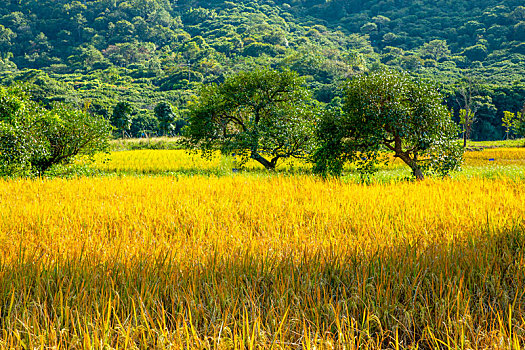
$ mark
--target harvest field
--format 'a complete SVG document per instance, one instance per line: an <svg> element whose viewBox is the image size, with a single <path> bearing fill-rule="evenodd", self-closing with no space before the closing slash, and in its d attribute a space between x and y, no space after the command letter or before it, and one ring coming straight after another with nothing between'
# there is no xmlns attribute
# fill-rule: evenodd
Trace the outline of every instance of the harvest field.
<svg viewBox="0 0 525 350"><path fill-rule="evenodd" d="M298 163L272 175L260 170L233 171L235 159L221 157L208 162L179 150L118 152L99 158L96 167L105 176L30 180L0 180L0 348L54 349L183 349L440 349L525 349L525 166L524 149L496 149L466 153L465 171L446 179L429 179L422 182L396 181L376 181L364 186L347 177L341 180L322 180L303 171ZM405 168L395 162L381 170L384 179L404 176Z"/></svg>
<svg viewBox="0 0 525 350"><path fill-rule="evenodd" d="M98 171L113 173L141 175L146 174L171 174L230 175L245 169L249 175L255 172L266 173L261 165L253 160L241 167L237 163L237 158L233 156L227 157L218 155L209 160L201 158L198 154L189 153L183 150L136 150L132 151L122 151L99 155L95 167ZM452 174L452 177L477 176L501 176L523 178L525 174L523 170L525 166L525 148L495 148L481 151L466 152L464 158L463 171ZM376 180L387 180L404 179L410 175L410 171L401 160L390 157L388 163L380 165ZM287 160L278 165L277 170L286 173L309 173L311 165L300 160ZM359 176L348 166L347 179L353 180Z"/></svg>

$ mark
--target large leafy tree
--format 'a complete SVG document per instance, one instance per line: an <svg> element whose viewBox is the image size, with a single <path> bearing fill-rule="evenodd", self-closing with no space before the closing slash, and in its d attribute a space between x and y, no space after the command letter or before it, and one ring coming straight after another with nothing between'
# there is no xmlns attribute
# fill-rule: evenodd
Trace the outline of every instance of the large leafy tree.
<svg viewBox="0 0 525 350"><path fill-rule="evenodd" d="M303 81L294 71L256 70L249 72L244 72L228 77L221 85L213 84L204 86L197 97L189 107L189 123L185 133L187 146L201 150L205 156L218 149L225 154L237 154L243 163L251 158L257 161L267 169L274 169L280 159L289 157L302 158L307 155L312 145L312 134L316 116L314 103Z"/></svg>
<svg viewBox="0 0 525 350"><path fill-rule="evenodd" d="M356 162L362 171L371 171L376 163L387 153L391 152L409 166L417 179L423 179L425 172L444 174L458 167L462 156L462 149L455 141L458 134L458 127L450 120L450 114L442 103L443 98L436 88L431 84L412 77L405 73L388 70L383 70L359 76L348 82L345 88L345 99L341 110L326 113L319 124L317 133L320 145L314 156L315 164L314 168L317 172L339 174L346 161Z"/></svg>

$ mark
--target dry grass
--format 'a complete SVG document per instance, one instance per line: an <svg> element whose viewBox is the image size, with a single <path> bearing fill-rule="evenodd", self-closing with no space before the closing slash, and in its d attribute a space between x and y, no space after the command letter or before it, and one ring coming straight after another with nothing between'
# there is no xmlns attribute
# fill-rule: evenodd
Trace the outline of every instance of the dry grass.
<svg viewBox="0 0 525 350"><path fill-rule="evenodd" d="M249 349L262 348L287 349L417 349L522 349L525 345L525 242L524 237L525 183L511 180L450 180L363 186L332 181L321 181L309 176L259 176L255 174L231 177L191 176L100 178L0 181L0 348L74 349L133 348Z"/></svg>

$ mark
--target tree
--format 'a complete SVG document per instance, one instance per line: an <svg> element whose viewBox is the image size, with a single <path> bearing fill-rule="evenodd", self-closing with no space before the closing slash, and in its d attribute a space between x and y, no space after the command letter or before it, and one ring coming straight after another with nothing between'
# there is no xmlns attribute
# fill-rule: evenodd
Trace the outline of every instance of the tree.
<svg viewBox="0 0 525 350"><path fill-rule="evenodd" d="M470 77L464 77L457 85L457 94L456 101L460 109L459 115L460 117L460 124L462 125L463 147L466 147L467 141L470 137L473 125L476 120L476 114L480 104L476 100L476 98L479 94L479 84Z"/></svg>
<svg viewBox="0 0 525 350"><path fill-rule="evenodd" d="M314 171L323 174L329 173L339 175L347 161L355 162L364 174L372 172L375 164L381 160L387 152L392 152L410 167L416 179L423 180L425 172L445 175L459 166L462 157L462 151L454 141L458 134L457 126L451 121L449 112L442 103L443 97L432 84L392 70L381 70L365 75L358 76L346 84L344 94L345 100L341 109L335 108L324 114L317 130L319 146L314 155Z"/></svg>
<svg viewBox="0 0 525 350"><path fill-rule="evenodd" d="M127 102L120 102L115 105L111 118L111 123L117 130L117 132L121 133L124 139L126 132L130 131L132 122L132 112L133 110L131 105Z"/></svg>
<svg viewBox="0 0 525 350"><path fill-rule="evenodd" d="M101 117L95 116L78 109L71 108L64 104L56 104L53 108L36 121L35 126L39 129L38 133L45 147L45 152L38 152L32 157L31 162L32 167L36 170L39 175L43 174L52 166L58 164L67 164L77 155L92 157L98 152L106 151L108 147L108 143L110 135L110 127L107 121Z"/></svg>
<svg viewBox="0 0 525 350"><path fill-rule="evenodd" d="M485 45L481 44L477 44L475 45L467 48L463 50L462 55L466 56L470 61L483 61L487 57L488 53L487 47Z"/></svg>
<svg viewBox="0 0 525 350"><path fill-rule="evenodd" d="M428 57L437 61L450 56L451 52L445 40L433 40L424 44L420 51L423 58Z"/></svg>
<svg viewBox="0 0 525 350"><path fill-rule="evenodd" d="M166 102L159 102L154 109L154 113L159 122L159 129L164 136L169 135L174 131L175 127L174 124L178 113L173 109L172 105Z"/></svg>
<svg viewBox="0 0 525 350"><path fill-rule="evenodd" d="M525 137L525 102L521 111L516 113L516 119L515 117L513 128L516 135L521 137Z"/></svg>
<svg viewBox="0 0 525 350"><path fill-rule="evenodd" d="M508 111L504 111L504 115L502 119L502 126L505 127L505 132L507 141L509 138L509 133L513 130L515 125L516 125L516 114ZM518 119L519 117L519 111L518 113Z"/></svg>
<svg viewBox="0 0 525 350"><path fill-rule="evenodd" d="M39 148L40 144L36 142L31 142L32 140L36 141L29 132L31 129L25 125L30 125L33 113L28 112L34 109L34 103L10 90L0 87L0 176L24 175L29 173L30 169L30 159L32 151ZM25 109L28 113L22 113ZM32 148L27 147L32 144Z"/></svg>
<svg viewBox="0 0 525 350"><path fill-rule="evenodd" d="M364 34L370 34L374 33L378 31L378 26L377 24L372 22L368 22L360 27L360 31Z"/></svg>
<svg viewBox="0 0 525 350"><path fill-rule="evenodd" d="M51 166L70 163L77 155L92 156L96 153L107 149L110 132L110 127L105 119L89 114L84 111L72 108L64 104L56 104L50 109L46 109L37 103L30 100L24 92L15 88L8 89L0 88L0 130L0 175L9 176L37 174L42 176Z"/></svg>
<svg viewBox="0 0 525 350"><path fill-rule="evenodd" d="M310 149L316 109L309 92L304 85L304 81L293 71L256 70L249 72L243 72L229 77L220 85L213 84L202 87L197 97L189 107L189 124L185 129L186 143L188 147L200 149L204 155L209 155L219 148L223 154L235 154L239 156L242 164L251 158L257 161L267 169L274 170L280 158L304 158Z"/></svg>
<svg viewBox="0 0 525 350"><path fill-rule="evenodd" d="M378 24L380 30L391 22L391 19L385 16L379 15L374 17L373 16L372 21L377 24Z"/></svg>
<svg viewBox="0 0 525 350"><path fill-rule="evenodd" d="M157 118L148 110L139 110L135 116L132 123L130 131L132 137L136 137L140 138L144 137L148 137L152 135L156 135L159 128L159 122Z"/></svg>
<svg viewBox="0 0 525 350"><path fill-rule="evenodd" d="M0 24L0 59L3 59L8 58L8 54L10 51L13 39L16 38L16 35L11 29L7 28Z"/></svg>

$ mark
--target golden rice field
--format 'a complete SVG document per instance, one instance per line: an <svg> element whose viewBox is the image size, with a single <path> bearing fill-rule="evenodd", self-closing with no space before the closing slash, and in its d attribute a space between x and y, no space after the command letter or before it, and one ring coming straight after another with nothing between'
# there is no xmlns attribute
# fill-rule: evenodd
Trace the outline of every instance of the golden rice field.
<svg viewBox="0 0 525 350"><path fill-rule="evenodd" d="M179 151L137 151L112 153L109 161L96 165L106 171L134 170L138 173L176 172L165 176L113 176L0 181L0 349L525 349L525 181L508 177L493 179L479 177L364 185L340 180L322 180L306 174L265 174L257 172L218 176L208 173L190 176L176 171L236 166L230 158L207 162ZM490 166L507 158L516 167L525 155L520 148L467 153L467 166Z"/></svg>
<svg viewBox="0 0 525 350"><path fill-rule="evenodd" d="M153 174L177 172L196 174L202 174L232 172L232 169L237 170L242 167L238 164L236 156L225 157L218 154L210 159L203 159L197 154L192 154L182 150L135 150L114 152L108 155L100 155L96 160L96 169L106 172L120 172L138 174ZM476 169L480 172L503 170L503 174L513 170L521 176L525 176L525 148L495 148L482 151L470 152L465 153L465 159L463 167L467 174L472 173L471 169ZM311 165L300 160L287 160L278 164L277 169L283 171L310 171ZM380 165L380 169L384 171L397 171L405 178L410 173L407 167L401 160L390 157L387 164ZM265 170L260 164L254 161L250 161L241 168L250 172Z"/></svg>
<svg viewBox="0 0 525 350"><path fill-rule="evenodd" d="M135 150L131 151L124 151L114 152L108 155L102 154L97 157L96 162L97 169L110 172L121 171L128 171L145 174L150 174L166 172L185 171L204 172L219 169L225 169L240 168L240 164L237 163L237 158L233 156L225 157L218 154L210 159L204 159L198 154L189 153L184 150ZM281 163L279 168L284 169L295 166L301 168L308 169L312 167L299 160L286 160ZM262 170L265 168L257 162L252 160L242 167L247 170Z"/></svg>

